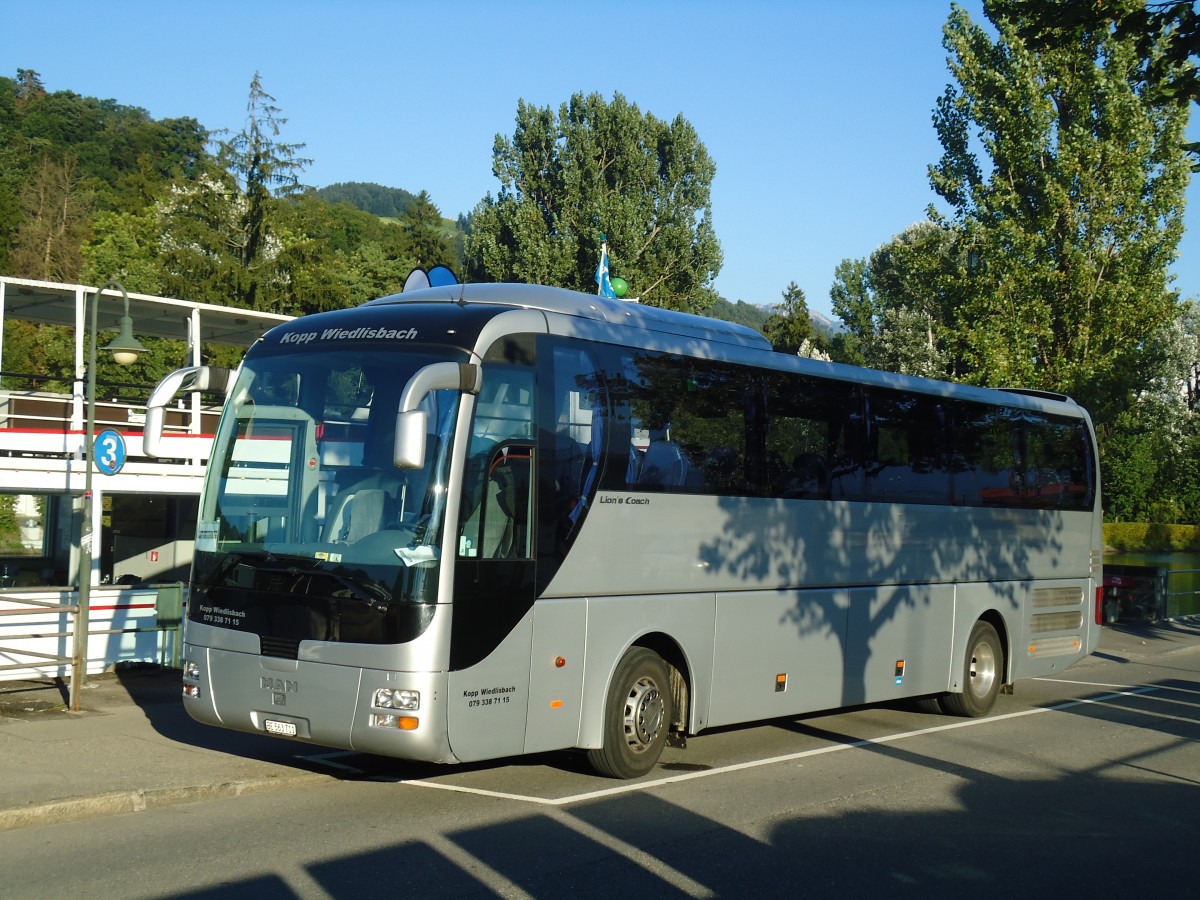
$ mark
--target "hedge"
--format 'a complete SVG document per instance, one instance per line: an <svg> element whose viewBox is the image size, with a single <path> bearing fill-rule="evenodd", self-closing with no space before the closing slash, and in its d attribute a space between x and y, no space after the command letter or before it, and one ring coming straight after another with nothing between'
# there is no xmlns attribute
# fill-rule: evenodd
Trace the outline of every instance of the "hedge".
<svg viewBox="0 0 1200 900"><path fill-rule="evenodd" d="M1151 523L1104 523L1103 529L1105 547L1121 551L1146 552L1200 551L1200 526Z"/></svg>

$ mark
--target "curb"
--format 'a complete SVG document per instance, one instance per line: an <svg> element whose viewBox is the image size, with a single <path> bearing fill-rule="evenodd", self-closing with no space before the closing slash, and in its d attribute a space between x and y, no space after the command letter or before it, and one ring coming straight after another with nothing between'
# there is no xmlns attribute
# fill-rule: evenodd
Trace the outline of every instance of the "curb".
<svg viewBox="0 0 1200 900"><path fill-rule="evenodd" d="M315 773L301 775L269 778L182 787L114 792L8 809L0 809L0 832L21 828L64 823L94 817L144 811L184 803L233 797L286 787L309 785L338 781L335 776Z"/></svg>

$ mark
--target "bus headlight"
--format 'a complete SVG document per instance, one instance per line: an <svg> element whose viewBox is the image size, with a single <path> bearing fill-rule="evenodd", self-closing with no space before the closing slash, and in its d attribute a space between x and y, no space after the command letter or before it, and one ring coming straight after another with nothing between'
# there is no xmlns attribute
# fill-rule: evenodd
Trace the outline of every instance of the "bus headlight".
<svg viewBox="0 0 1200 900"><path fill-rule="evenodd" d="M182 676L184 679L195 680L199 680L200 676L200 669L198 664L189 660L184 662Z"/></svg>
<svg viewBox="0 0 1200 900"><path fill-rule="evenodd" d="M394 689L386 688L375 691L372 705L377 708L415 711L420 708L420 691L405 689Z"/></svg>

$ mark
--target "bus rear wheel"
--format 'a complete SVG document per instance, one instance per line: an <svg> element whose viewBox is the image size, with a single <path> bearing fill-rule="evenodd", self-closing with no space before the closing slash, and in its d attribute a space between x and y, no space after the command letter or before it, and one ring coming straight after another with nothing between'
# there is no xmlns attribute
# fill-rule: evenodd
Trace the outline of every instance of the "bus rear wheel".
<svg viewBox="0 0 1200 900"><path fill-rule="evenodd" d="M628 779L646 775L656 764L666 742L672 718L671 697L668 667L661 657L648 649L636 647L628 651L617 666L606 700L602 747L588 752L589 762L598 773L613 778Z"/></svg>
<svg viewBox="0 0 1200 900"><path fill-rule="evenodd" d="M999 692L1003 678L1003 651L999 637L994 627L986 621L981 620L975 623L967 643L963 664L963 693L947 693L938 698L942 708L947 714L965 717L981 717L990 711Z"/></svg>

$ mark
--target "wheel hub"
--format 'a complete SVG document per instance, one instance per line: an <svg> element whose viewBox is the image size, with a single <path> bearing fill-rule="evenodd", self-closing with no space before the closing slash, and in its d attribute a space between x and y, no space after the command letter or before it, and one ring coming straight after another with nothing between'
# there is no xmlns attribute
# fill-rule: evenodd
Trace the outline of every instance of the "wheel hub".
<svg viewBox="0 0 1200 900"><path fill-rule="evenodd" d="M997 676L997 660L992 647L987 641L979 643L974 649L972 655L969 676L969 688L975 697L984 697L988 695Z"/></svg>
<svg viewBox="0 0 1200 900"><path fill-rule="evenodd" d="M625 703L624 724L625 739L630 750L636 753L644 752L654 743L660 732L663 725L665 706L662 695L657 685L651 678L643 677L633 684Z"/></svg>

